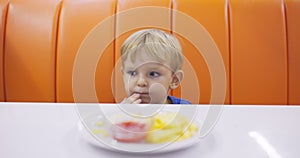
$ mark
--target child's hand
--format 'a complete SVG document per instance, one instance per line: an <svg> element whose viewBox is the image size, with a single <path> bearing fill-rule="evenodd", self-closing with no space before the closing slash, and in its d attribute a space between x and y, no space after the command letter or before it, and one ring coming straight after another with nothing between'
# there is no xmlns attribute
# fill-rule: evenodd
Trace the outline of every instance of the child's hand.
<svg viewBox="0 0 300 158"><path fill-rule="evenodd" d="M129 97L124 99L121 103L122 104L137 104L141 103L142 100L140 98L139 100L140 94L135 93Z"/></svg>

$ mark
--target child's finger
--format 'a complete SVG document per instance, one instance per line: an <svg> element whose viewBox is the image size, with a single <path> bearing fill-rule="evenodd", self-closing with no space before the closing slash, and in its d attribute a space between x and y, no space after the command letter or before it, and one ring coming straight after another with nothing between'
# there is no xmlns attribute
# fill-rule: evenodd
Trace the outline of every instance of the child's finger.
<svg viewBox="0 0 300 158"><path fill-rule="evenodd" d="M127 98L124 98L120 104L126 104L127 102Z"/></svg>
<svg viewBox="0 0 300 158"><path fill-rule="evenodd" d="M137 100L132 103L134 104L140 104L141 103L141 99L137 99Z"/></svg>
<svg viewBox="0 0 300 158"><path fill-rule="evenodd" d="M128 103L132 103L137 100L140 96L139 94L135 94L131 95L131 96L127 98Z"/></svg>
<svg viewBox="0 0 300 158"><path fill-rule="evenodd" d="M124 104L131 104L138 100L138 99L140 95L138 94L134 94L129 97L124 99L121 103Z"/></svg>

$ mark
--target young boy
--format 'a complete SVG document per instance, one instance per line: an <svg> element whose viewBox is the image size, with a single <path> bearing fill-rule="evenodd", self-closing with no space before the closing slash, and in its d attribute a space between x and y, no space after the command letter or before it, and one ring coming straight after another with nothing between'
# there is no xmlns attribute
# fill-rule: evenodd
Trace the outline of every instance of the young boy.
<svg viewBox="0 0 300 158"><path fill-rule="evenodd" d="M178 98L169 95L170 90L175 89L179 86L183 78L183 72L181 69L183 61L183 57L181 47L177 39L173 36L162 31L154 29L147 29L136 32L126 39L121 48L122 71L126 94L129 97L124 99L121 103L128 104L191 104L188 101Z"/></svg>

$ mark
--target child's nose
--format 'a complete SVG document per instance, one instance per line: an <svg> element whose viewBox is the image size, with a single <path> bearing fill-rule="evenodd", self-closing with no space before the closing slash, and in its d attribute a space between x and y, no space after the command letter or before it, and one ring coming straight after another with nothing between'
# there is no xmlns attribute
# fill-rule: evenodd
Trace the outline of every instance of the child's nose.
<svg viewBox="0 0 300 158"><path fill-rule="evenodd" d="M147 82L144 77L140 76L137 81L137 85L143 87L147 86Z"/></svg>

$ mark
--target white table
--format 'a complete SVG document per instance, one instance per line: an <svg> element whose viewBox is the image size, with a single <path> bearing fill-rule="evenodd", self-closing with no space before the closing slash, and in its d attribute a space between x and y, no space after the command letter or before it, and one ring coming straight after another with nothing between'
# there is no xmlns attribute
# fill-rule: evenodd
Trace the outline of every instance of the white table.
<svg viewBox="0 0 300 158"><path fill-rule="evenodd" d="M225 105L220 119L211 133L196 145L187 149L166 153L149 155L126 153L119 153L99 148L91 145L83 138L78 130L78 124L79 118L74 104L48 103L0 103L0 157L3 158L48 158L56 158L60 157L65 158L98 158L103 157L107 158L114 157L123 157L127 158L138 157L193 158L224 158L222 157L238 158L298 158L300 154L300 106L241 106L235 105L233 106ZM200 108L206 109L209 107L202 104Z"/></svg>

